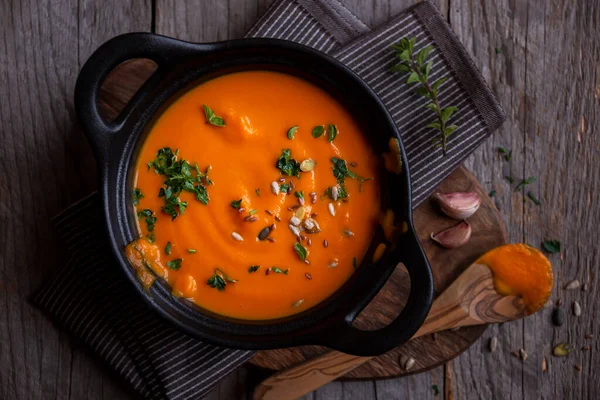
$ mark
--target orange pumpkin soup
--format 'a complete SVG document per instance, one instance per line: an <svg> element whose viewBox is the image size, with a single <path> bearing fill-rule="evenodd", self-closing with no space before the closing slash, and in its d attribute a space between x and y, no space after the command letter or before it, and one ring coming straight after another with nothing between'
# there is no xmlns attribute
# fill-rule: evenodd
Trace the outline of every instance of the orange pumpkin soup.
<svg viewBox="0 0 600 400"><path fill-rule="evenodd" d="M142 265L150 268L169 282L175 295L187 298L204 308L221 315L248 320L272 319L304 311L329 297L351 276L365 254L377 223L380 207L378 175L379 161L350 113L331 96L319 87L291 75L267 71L249 71L225 75L203 83L182 95L163 112L152 127L137 159L133 195L141 237L126 247L127 256L137 270Z"/></svg>

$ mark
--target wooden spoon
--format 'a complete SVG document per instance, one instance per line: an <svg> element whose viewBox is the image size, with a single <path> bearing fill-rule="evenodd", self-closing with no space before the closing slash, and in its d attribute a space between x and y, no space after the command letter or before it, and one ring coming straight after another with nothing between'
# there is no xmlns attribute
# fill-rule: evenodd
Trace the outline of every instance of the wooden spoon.
<svg viewBox="0 0 600 400"><path fill-rule="evenodd" d="M550 295L552 287L551 267L549 262L538 267L549 269L549 285L545 285L539 301L532 305L526 305L521 296L499 294L496 290L492 272L488 266L476 262L470 266L433 302L432 307L424 323L412 338L448 329L483 324L504 322L518 319L536 312L544 303ZM331 351L313 359L275 374L261 382L254 390L253 399L276 400L296 399L328 383L370 360L373 357L361 357L335 351ZM494 250L505 248L510 250L535 252L535 258L547 260L539 251L520 245L507 245ZM521 279L531 278L524 274ZM522 263L527 263L526 258Z"/></svg>

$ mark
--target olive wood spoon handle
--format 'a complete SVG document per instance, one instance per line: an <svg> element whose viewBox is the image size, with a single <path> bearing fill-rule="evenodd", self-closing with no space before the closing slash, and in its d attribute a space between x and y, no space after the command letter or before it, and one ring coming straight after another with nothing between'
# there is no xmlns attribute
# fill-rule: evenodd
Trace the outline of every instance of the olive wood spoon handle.
<svg viewBox="0 0 600 400"><path fill-rule="evenodd" d="M492 273L486 265L474 263L470 266L433 302L432 307L424 323L412 338L452 328L483 324L504 322L521 318L529 314L521 298L514 296L502 296L495 291ZM368 361L372 358L351 355L336 351L331 351L317 357L277 373L266 379L254 389L253 400L277 400L296 399L332 381Z"/></svg>

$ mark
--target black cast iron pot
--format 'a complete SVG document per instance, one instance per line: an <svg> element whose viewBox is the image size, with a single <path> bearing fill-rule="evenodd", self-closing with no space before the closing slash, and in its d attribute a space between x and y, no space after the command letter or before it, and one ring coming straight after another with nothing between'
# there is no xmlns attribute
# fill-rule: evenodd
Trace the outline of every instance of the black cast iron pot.
<svg viewBox="0 0 600 400"><path fill-rule="evenodd" d="M384 106L372 90L350 70L332 58L310 48L287 41L268 39L247 39L208 44L195 44L147 33L133 33L117 37L102 45L89 59L81 70L75 89L75 107L80 122L95 151L100 173L100 184L107 229L113 251L121 267L144 299L159 313L188 333L206 341L229 347L245 349L268 349L311 344L322 345L351 354L370 356L381 354L405 342L418 330L430 309L433 289L431 270L414 231L412 220L410 180L404 149L400 146L404 169L402 176L382 171L381 180L383 207L394 208L397 223L406 222L409 228L376 264L364 261L352 278L324 302L300 314L275 320L263 321L237 320L217 315L171 295L169 286L159 278L147 291L139 282L124 253L126 244L138 237L131 197L133 168L144 139L156 116L176 98L190 88L204 81L226 73L254 69L283 71L313 82L335 96L354 116L378 153L387 151L390 137L400 138L395 125ZM159 66L115 121L107 122L100 116L97 104L100 86L107 74L118 64L132 58L148 58ZM352 321L378 292L399 262L404 263L410 275L410 295L404 309L390 325L377 331L362 331L352 326ZM364 260L371 260L375 247L385 238L379 227Z"/></svg>

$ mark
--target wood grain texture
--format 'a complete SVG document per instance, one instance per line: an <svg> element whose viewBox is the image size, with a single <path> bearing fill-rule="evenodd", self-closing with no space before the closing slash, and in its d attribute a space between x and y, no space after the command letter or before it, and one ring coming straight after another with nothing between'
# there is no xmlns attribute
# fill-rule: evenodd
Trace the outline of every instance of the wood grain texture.
<svg viewBox="0 0 600 400"><path fill-rule="evenodd" d="M446 179L439 187L440 192L465 191L477 191L482 199L482 204L478 212L469 219L473 232L468 245L457 249L449 250L442 248L429 239L430 233L443 230L457 222L443 217L433 201L426 201L415 210L414 221L416 230L432 267L436 293L441 293L478 257L484 252L506 243L506 234L499 215L492 202L472 175L463 168L459 168ZM392 377L408 374L400 366L398 360L401 355L413 357L417 361L410 374L421 372L437 366L461 353L473 343L484 331L486 327L477 327L454 331L448 331L437 333L435 342L430 336L413 340L397 349L375 358L345 375L343 379L367 379ZM361 329L374 330L387 325L399 314L408 296L410 289L408 274L404 267L398 267L383 288L359 316L354 325ZM275 370L280 370L300 363L328 351L326 348L315 346L304 346L294 348L263 351L259 352L250 362L258 366Z"/></svg>
<svg viewBox="0 0 600 400"><path fill-rule="evenodd" d="M483 339L453 362L423 374L375 382L335 382L313 393L308 399L378 399L561 398L595 398L600 391L600 380L595 379L600 360L598 308L600 300L599 250L595 233L600 220L599 191L600 67L600 19L597 0L437 0L454 29L506 109L509 120L466 163L486 189L497 189L496 199L513 241L524 241L537 246L545 237L562 240L563 256L553 256L557 285L553 299L562 298L568 308L575 299L582 304L583 316L577 319L569 315L569 322L558 329L551 327L549 310L523 323L511 323L489 329ZM90 358L26 302L27 296L60 261L53 247L49 218L96 186L92 152L73 121L72 94L77 73L86 56L100 43L119 32L151 30L151 6L155 2L157 31L190 40L207 41L241 35L267 8L273 0L204 0L188 1L138 0L94 2L90 0L22 1L0 0L0 122L1 164L0 191L0 399L115 399L127 397L110 376L99 371ZM372 27L411 4L414 0L340 0ZM249 389L262 378L251 369L239 371L222 381L210 399L246 398ZM539 177L530 189L542 200L542 207L523 202L521 194L513 193L502 177L506 175ZM590 352L577 351L564 360L549 357L552 345L560 341L592 346ZM590 284L588 292L562 290L563 283L575 277ZM500 144L514 151L510 163L500 160L495 150ZM499 336L499 350L494 354L486 353L487 338ZM522 346L530 353L524 363L509 355ZM550 372L541 374L541 357L548 356ZM573 364L584 365L581 375L574 370ZM431 385L437 385L441 393L435 398ZM593 340L583 339L587 332L596 334Z"/></svg>

